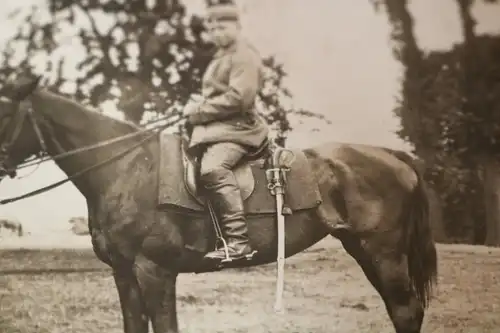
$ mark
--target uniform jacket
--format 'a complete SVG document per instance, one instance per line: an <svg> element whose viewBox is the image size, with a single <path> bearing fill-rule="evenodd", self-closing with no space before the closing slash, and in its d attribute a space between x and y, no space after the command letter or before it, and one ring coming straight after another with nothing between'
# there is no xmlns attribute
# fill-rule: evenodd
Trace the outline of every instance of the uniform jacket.
<svg viewBox="0 0 500 333"><path fill-rule="evenodd" d="M220 49L209 64L202 78L202 92L203 100L199 105L196 113L189 115L188 122L193 126L189 148L193 148L218 142L233 142L255 148L261 145L269 133L268 125L263 118L258 115L255 106L255 100L259 91L263 85L263 65L259 54L249 43L243 40L239 40L227 49Z"/></svg>

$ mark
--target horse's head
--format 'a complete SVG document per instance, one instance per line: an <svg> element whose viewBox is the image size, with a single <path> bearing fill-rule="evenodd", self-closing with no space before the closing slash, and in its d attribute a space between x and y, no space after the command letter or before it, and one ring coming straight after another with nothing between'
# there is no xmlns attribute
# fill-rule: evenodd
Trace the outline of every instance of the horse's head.
<svg viewBox="0 0 500 333"><path fill-rule="evenodd" d="M0 181L7 175L13 178L16 176L16 170L17 166L31 156L39 152L43 147L43 142L37 122L34 118L30 103L22 103L26 98L32 94L37 87L41 77L26 79L20 79L6 84L3 90L0 94Z"/></svg>

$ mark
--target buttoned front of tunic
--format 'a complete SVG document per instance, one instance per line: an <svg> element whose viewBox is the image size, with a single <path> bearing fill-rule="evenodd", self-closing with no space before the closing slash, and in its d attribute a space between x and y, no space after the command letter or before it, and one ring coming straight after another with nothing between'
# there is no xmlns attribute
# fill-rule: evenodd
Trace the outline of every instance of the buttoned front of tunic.
<svg viewBox="0 0 500 333"><path fill-rule="evenodd" d="M202 78L202 93L203 99L196 112L189 116L189 122L194 126L189 147L219 142L232 142L251 147L259 147L267 137L269 133L267 123L258 114L255 108L255 101L259 91L263 85L263 66L260 56L254 47L244 40L239 40L227 49L220 49L209 64Z"/></svg>

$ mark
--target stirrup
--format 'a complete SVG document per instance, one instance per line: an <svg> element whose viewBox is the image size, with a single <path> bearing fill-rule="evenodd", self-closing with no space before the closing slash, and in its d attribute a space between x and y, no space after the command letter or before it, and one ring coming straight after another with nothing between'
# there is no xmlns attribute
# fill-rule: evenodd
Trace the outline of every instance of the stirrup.
<svg viewBox="0 0 500 333"><path fill-rule="evenodd" d="M216 240L215 245L215 251L219 250L219 249L223 248L225 255L225 259L223 259L219 262L220 264L229 263L236 261L245 260L252 260L254 256L257 252L256 250L252 250L252 252L240 258L231 258L229 255L229 250L227 245L227 241L222 237L218 237ZM222 247L218 247L220 241L222 243Z"/></svg>
<svg viewBox="0 0 500 333"><path fill-rule="evenodd" d="M229 250L227 245L227 241L221 236L220 236L216 239L215 246L215 251L219 250L221 247L219 246L219 242L223 243L222 244L222 248L224 249L224 254L225 252L226 259L222 259L231 261L230 257L229 256Z"/></svg>
<svg viewBox="0 0 500 333"><path fill-rule="evenodd" d="M252 250L252 252L240 258L231 258L229 257L227 251L226 254L226 258L220 261L221 264L234 262L235 261L245 260L249 261L253 259L254 255L258 252L256 250Z"/></svg>

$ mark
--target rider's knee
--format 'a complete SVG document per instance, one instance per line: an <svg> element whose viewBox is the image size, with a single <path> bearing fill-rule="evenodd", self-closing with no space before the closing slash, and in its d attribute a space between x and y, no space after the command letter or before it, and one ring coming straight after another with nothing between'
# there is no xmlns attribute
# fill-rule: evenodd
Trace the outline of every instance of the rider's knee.
<svg viewBox="0 0 500 333"><path fill-rule="evenodd" d="M223 166L224 165L205 167L204 169L203 164L200 170L200 178L203 182L210 183L215 183L225 180L231 172L231 170Z"/></svg>

